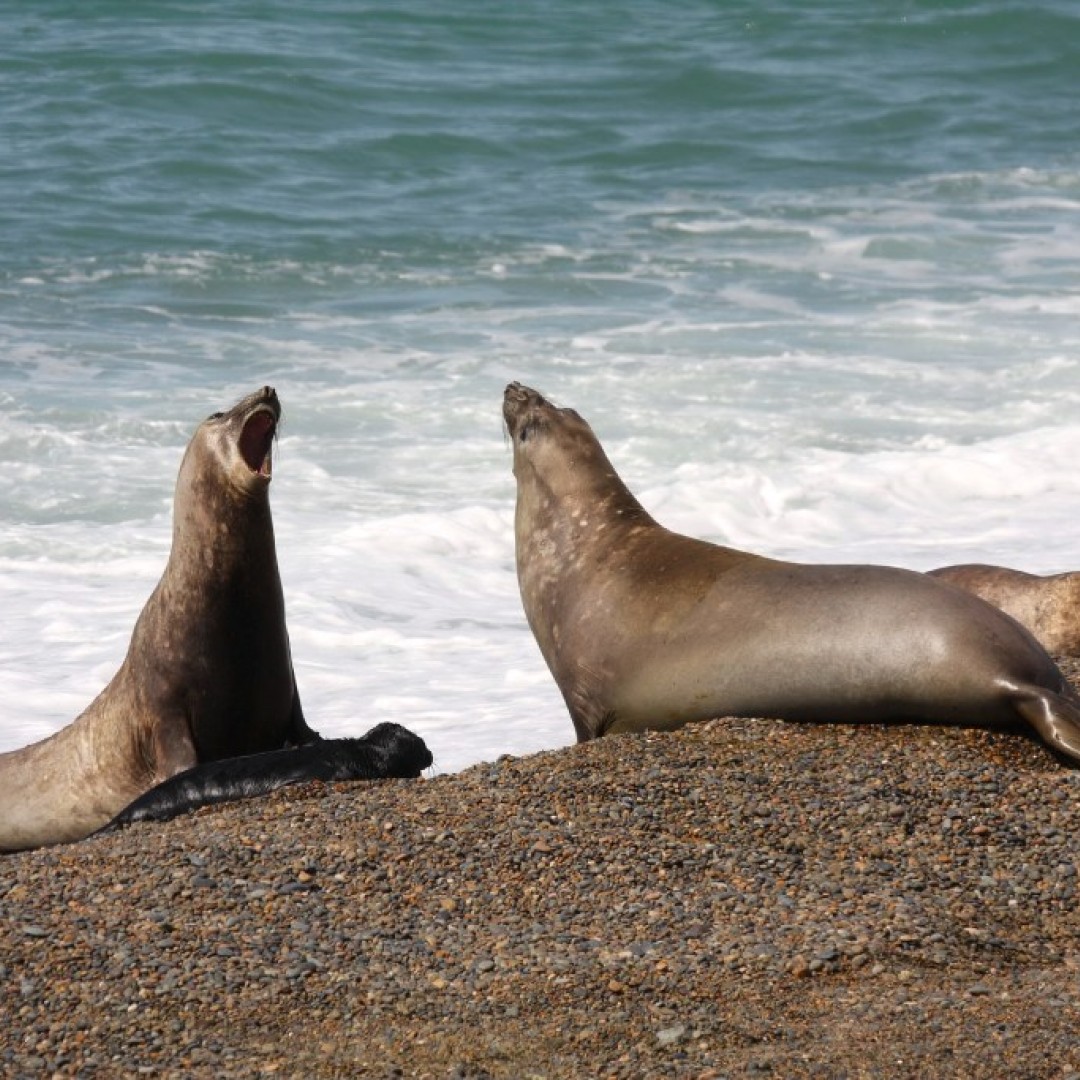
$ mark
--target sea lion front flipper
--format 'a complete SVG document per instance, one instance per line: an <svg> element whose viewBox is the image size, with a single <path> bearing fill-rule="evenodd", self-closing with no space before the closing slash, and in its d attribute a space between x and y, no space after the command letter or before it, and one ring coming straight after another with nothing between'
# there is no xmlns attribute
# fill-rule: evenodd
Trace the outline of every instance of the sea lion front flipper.
<svg viewBox="0 0 1080 1080"><path fill-rule="evenodd" d="M161 722L155 725L152 736L151 759L154 773L159 782L170 778L192 767L197 763L198 757L192 736L190 726L185 720L177 719L172 722Z"/></svg>

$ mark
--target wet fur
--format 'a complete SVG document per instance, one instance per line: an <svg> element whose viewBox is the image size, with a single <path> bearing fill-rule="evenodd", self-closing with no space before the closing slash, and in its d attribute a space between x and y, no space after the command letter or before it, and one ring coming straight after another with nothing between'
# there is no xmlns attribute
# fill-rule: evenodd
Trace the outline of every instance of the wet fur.
<svg viewBox="0 0 1080 1080"><path fill-rule="evenodd" d="M130 804L101 831L105 831L140 821L163 821L208 805L264 795L289 784L317 780L324 782L418 777L434 760L423 739L395 723L381 723L362 737L324 740L293 749L270 751L211 762L196 766L157 785Z"/></svg>

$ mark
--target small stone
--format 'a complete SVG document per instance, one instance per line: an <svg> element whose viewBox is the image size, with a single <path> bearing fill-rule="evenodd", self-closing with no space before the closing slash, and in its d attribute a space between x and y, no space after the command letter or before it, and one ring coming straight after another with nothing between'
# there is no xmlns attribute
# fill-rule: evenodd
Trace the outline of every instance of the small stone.
<svg viewBox="0 0 1080 1080"><path fill-rule="evenodd" d="M662 1046L672 1045L682 1039L686 1033L686 1026L682 1024L677 1024L661 1029L656 1032L657 1041Z"/></svg>

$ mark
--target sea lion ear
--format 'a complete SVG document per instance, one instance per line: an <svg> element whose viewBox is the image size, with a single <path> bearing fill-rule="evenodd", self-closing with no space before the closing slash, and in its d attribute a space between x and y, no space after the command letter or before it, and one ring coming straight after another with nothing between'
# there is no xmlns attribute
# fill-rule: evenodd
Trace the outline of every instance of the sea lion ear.
<svg viewBox="0 0 1080 1080"><path fill-rule="evenodd" d="M518 433L518 441L524 443L531 433L532 427L531 423L526 422L521 427Z"/></svg>

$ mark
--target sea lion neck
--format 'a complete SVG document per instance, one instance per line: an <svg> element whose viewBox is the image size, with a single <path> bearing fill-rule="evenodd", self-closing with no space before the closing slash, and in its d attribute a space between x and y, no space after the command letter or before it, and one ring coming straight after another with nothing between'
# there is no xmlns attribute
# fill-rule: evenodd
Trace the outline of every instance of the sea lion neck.
<svg viewBox="0 0 1080 1080"><path fill-rule="evenodd" d="M173 540L170 562L190 566L195 573L201 574L208 570L221 574L256 557L272 559L276 563L275 541L268 490L238 490L226 481L209 473L202 473L195 476L177 495L174 501Z"/></svg>
<svg viewBox="0 0 1080 1080"><path fill-rule="evenodd" d="M552 537L565 534L569 544L583 531L595 534L608 533L615 536L624 529L657 525L653 519L629 490L609 463L606 469L589 469L589 474L574 478L571 484L564 475L554 482L535 470L523 470L519 477L517 503L519 516L526 519L528 528L543 527Z"/></svg>
<svg viewBox="0 0 1080 1080"><path fill-rule="evenodd" d="M209 574L219 581L248 561L276 567L276 553L269 497L269 476L258 471L245 459L243 440L252 416L268 416L259 434L266 441L271 423L277 423L276 397L269 409L262 394L251 396L225 414L215 414L201 425L187 448L179 470L173 505L173 540L170 561L175 576L181 579Z"/></svg>

